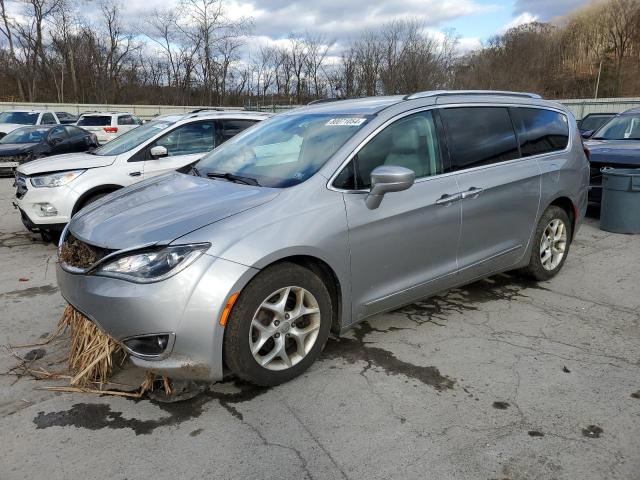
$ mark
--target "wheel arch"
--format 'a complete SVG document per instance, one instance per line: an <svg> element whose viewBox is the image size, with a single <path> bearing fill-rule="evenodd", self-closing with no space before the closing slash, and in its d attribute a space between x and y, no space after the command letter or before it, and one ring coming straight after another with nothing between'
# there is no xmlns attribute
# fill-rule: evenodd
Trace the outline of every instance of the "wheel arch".
<svg viewBox="0 0 640 480"><path fill-rule="evenodd" d="M550 202L548 206L556 206L563 209L567 214L570 220L571 224L571 240L572 242L575 230L577 215L577 208L573 201L569 197L565 196L559 196Z"/></svg>
<svg viewBox="0 0 640 480"><path fill-rule="evenodd" d="M342 309L343 305L342 288L339 277L330 265L322 259L311 255L303 254L298 254L280 258L262 267L261 270L286 262L295 264L308 269L315 273L323 282L327 286L331 299L334 312L332 319L331 331L338 335L342 327Z"/></svg>
<svg viewBox="0 0 640 480"><path fill-rule="evenodd" d="M104 184L92 188L83 193L78 199L75 203L72 212L72 216L76 214L84 205L87 199L96 194L101 193L111 193L124 187L122 185L112 184Z"/></svg>

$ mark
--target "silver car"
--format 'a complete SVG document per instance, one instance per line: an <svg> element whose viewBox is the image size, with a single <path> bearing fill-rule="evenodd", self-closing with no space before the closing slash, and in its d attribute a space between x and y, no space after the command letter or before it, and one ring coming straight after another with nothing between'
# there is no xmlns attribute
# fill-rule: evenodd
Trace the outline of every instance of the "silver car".
<svg viewBox="0 0 640 480"><path fill-rule="evenodd" d="M274 385L298 376L320 355L330 333L339 334L370 316L503 271L520 269L536 280L551 279L561 268L586 210L589 167L574 118L564 107L531 94L505 92L451 91L322 103L284 113L252 127L202 159L190 173L169 173L112 193L75 214L59 243L73 261L58 264L58 281L65 299L126 347L134 364L172 377L219 381L227 369L243 379L262 385Z"/></svg>

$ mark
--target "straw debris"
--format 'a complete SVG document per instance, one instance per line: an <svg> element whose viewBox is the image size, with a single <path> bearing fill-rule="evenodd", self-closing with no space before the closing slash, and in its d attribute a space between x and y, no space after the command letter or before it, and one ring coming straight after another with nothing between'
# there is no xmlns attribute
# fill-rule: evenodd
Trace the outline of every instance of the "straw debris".
<svg viewBox="0 0 640 480"><path fill-rule="evenodd" d="M79 268L87 268L95 263L100 257L99 252L85 243L80 241L71 235L69 236L62 245L59 255L59 260L64 263Z"/></svg>
<svg viewBox="0 0 640 480"><path fill-rule="evenodd" d="M43 389L63 392L94 393L136 398L141 398L147 391L151 391L156 387L163 388L167 396L172 394L171 381L166 377L159 378L154 372L149 371L141 385L134 391L124 391L104 388L109 382L115 365L122 365L128 356L120 344L101 330L91 321L69 304L65 309L55 332L41 342L28 345L13 346L11 349L46 345L62 337L65 332L69 333L70 346L67 361L67 372L50 372L40 367L33 367L33 361L12 352L18 363L12 370L20 370L38 380L48 380L69 379L69 386L40 387Z"/></svg>
<svg viewBox="0 0 640 480"><path fill-rule="evenodd" d="M70 382L72 386L86 387L92 384L102 385L107 383L112 371L114 358L118 355L124 358L124 352L120 344L104 333L99 328L71 306L67 306L60 321L62 325L69 328L71 336L71 345L68 360L68 368L73 376Z"/></svg>

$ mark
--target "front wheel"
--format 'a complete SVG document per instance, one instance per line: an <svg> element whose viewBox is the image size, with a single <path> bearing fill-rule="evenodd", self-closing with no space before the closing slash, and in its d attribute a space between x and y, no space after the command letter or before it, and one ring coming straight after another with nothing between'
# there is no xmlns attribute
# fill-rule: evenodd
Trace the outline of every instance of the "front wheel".
<svg viewBox="0 0 640 480"><path fill-rule="evenodd" d="M291 263L282 263L263 270L245 287L233 308L225 329L223 352L226 364L233 373L243 379L262 386L277 385L298 376L308 368L320 354L328 338L332 320L332 307L330 295L322 280L310 270Z"/></svg>
<svg viewBox="0 0 640 480"><path fill-rule="evenodd" d="M566 211L556 206L550 206L543 214L539 221L534 237L530 263L524 270L525 274L536 280L548 280L557 274L564 264L568 253L572 236L572 226Z"/></svg>

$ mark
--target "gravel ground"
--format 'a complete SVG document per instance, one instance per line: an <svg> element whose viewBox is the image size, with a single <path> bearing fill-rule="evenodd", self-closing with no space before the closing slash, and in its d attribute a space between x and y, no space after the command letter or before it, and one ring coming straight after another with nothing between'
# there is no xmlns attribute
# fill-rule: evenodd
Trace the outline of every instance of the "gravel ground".
<svg viewBox="0 0 640 480"><path fill-rule="evenodd" d="M503 274L369 320L340 339L331 339L322 357L304 376L277 388L261 389L230 381L212 386L192 400L173 404L80 394L62 394L37 389L47 383L5 374L0 376L0 479L99 479L188 478L359 479L415 478L454 479L640 479L640 236L617 235L599 231L597 218L591 217L579 232L563 272L550 282L534 284ZM11 180L0 178L0 345L33 342L52 331L65 305L54 282L55 249L25 231L11 205ZM16 362L4 348L0 354L0 372L7 372ZM47 345L47 355L55 355Z"/></svg>

